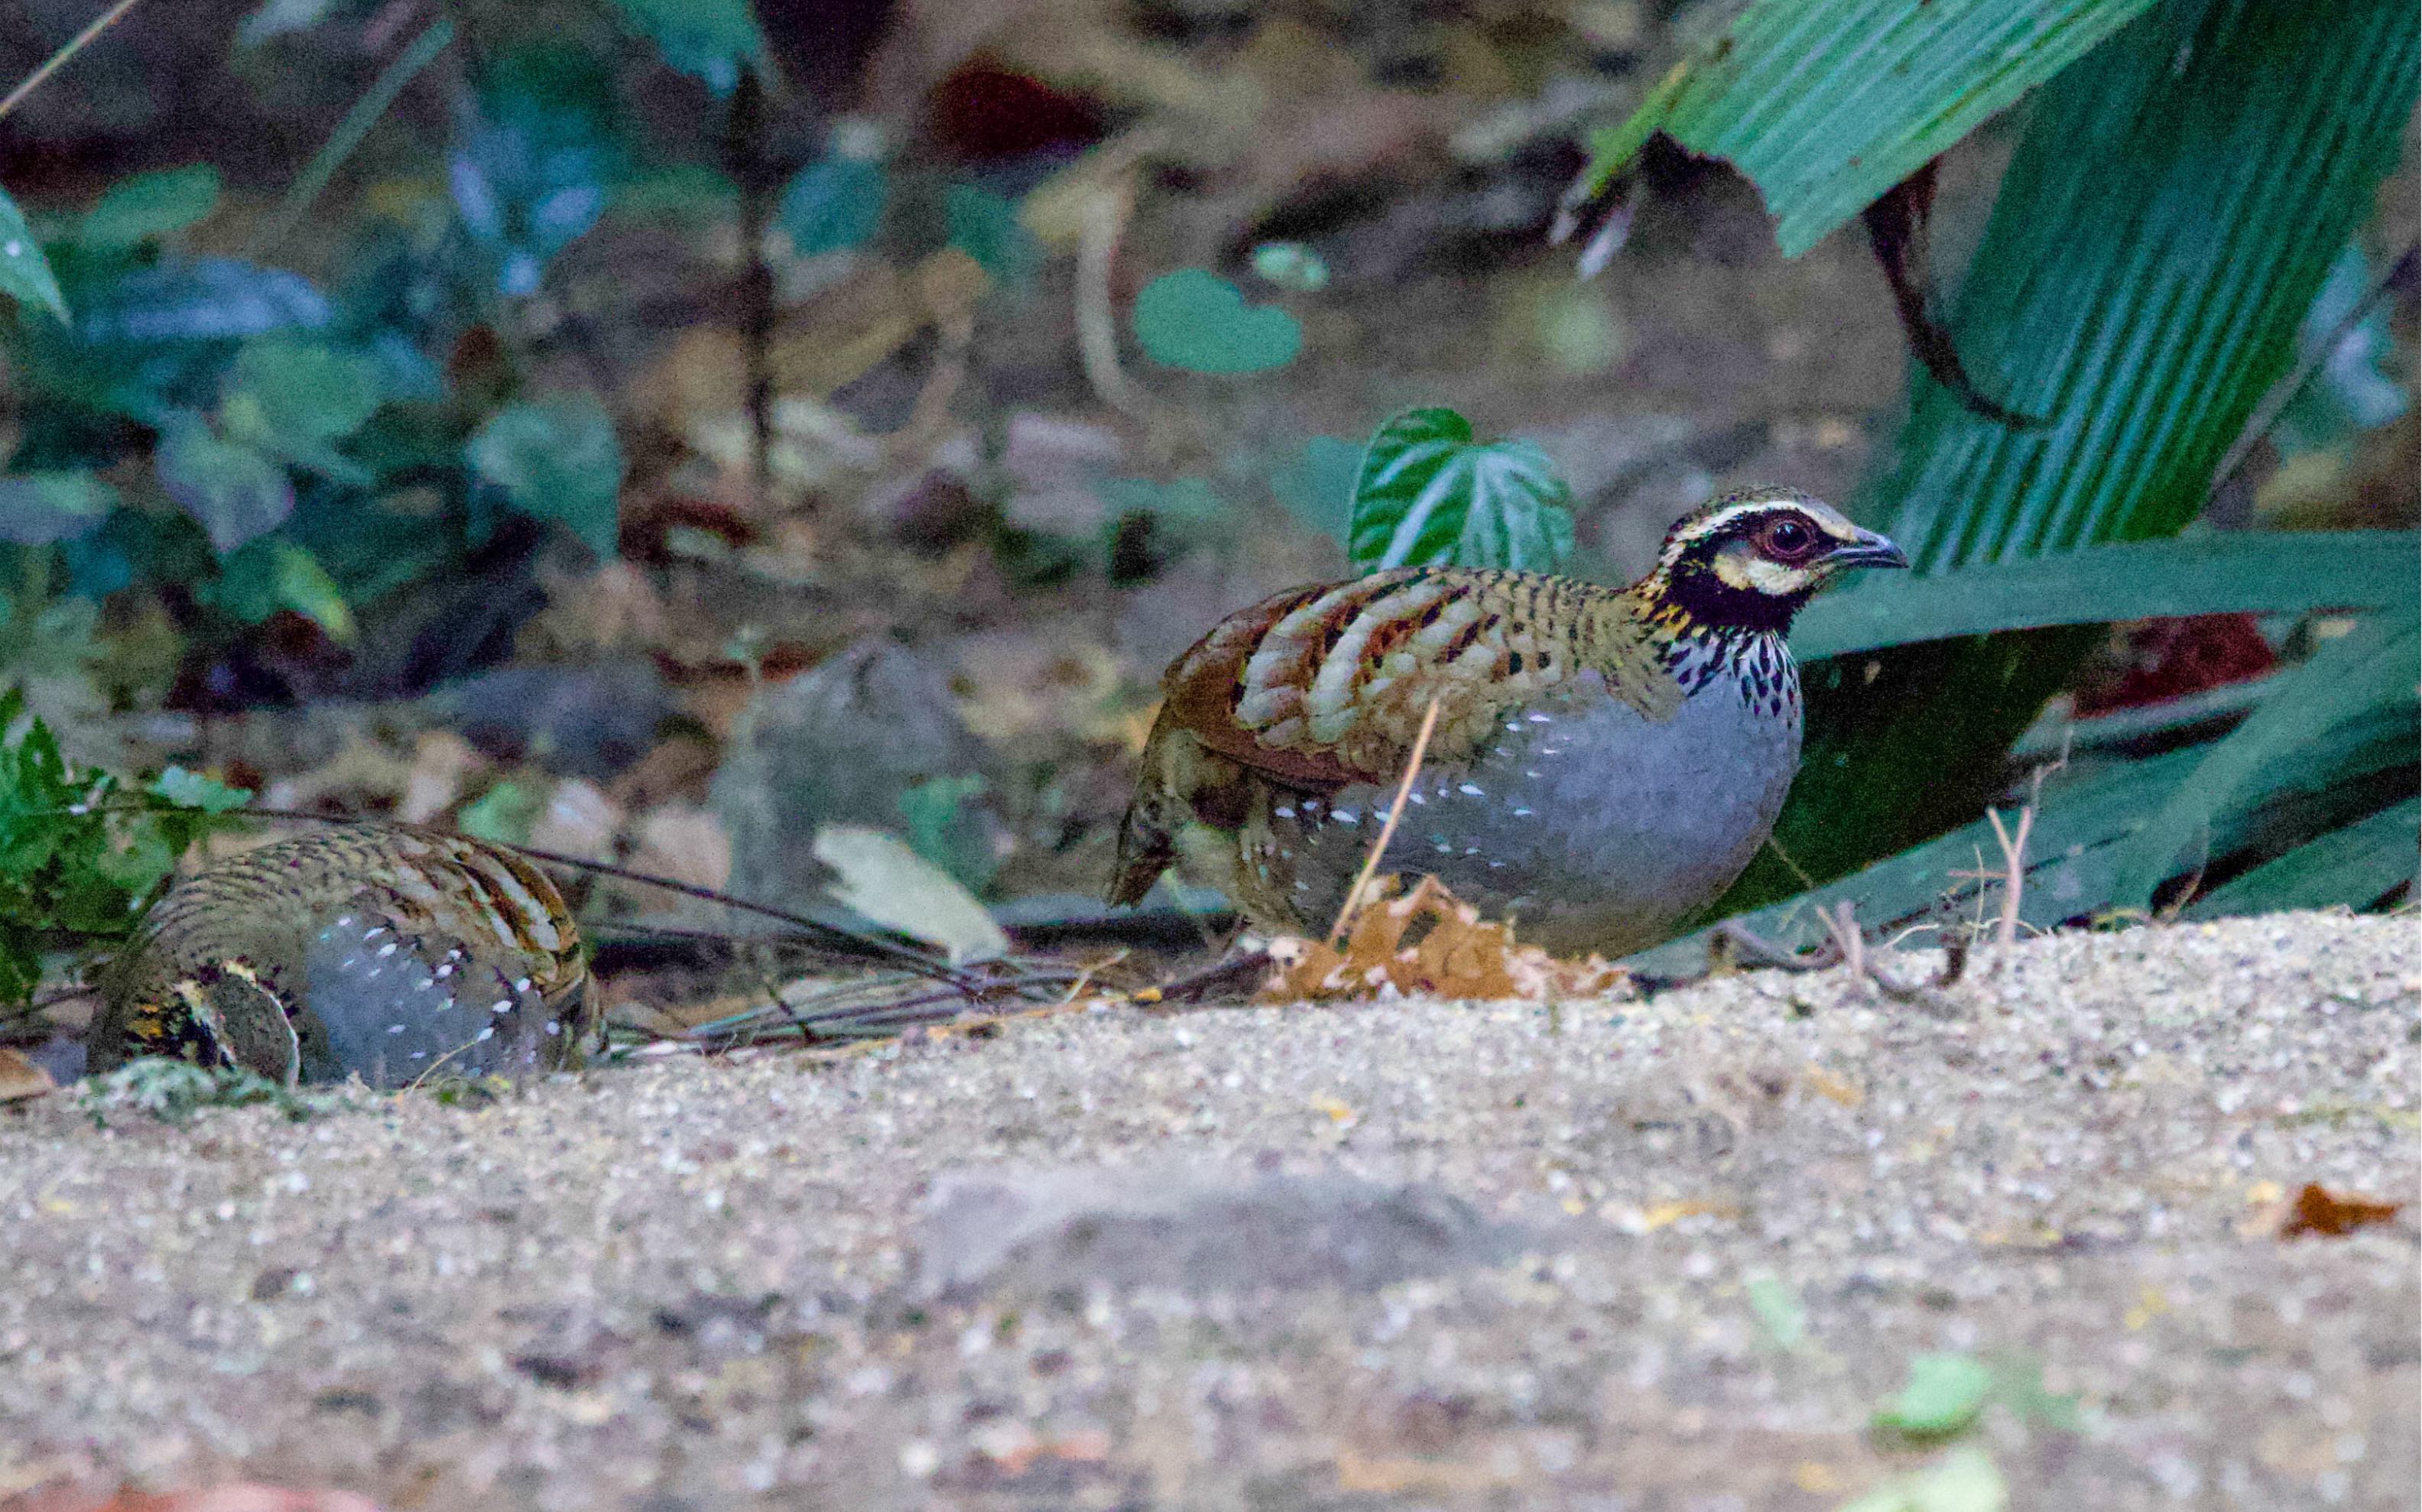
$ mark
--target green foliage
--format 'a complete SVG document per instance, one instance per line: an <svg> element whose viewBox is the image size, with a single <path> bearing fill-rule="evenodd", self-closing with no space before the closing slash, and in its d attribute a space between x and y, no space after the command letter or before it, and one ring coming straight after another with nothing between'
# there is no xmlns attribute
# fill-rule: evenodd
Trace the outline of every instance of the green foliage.
<svg viewBox="0 0 2422 1512"><path fill-rule="evenodd" d="M64 325L70 318L62 291L43 250L12 197L0 190L0 291L23 307L31 306L46 311Z"/></svg>
<svg viewBox="0 0 2422 1512"><path fill-rule="evenodd" d="M1791 642L1796 654L1809 661L1929 640L2050 626L2227 612L2275 614L2414 606L2417 597L2414 536L2402 531L2210 533L2169 541L2100 545L2057 556L1956 569L1933 575L1870 574L1813 602L1801 615Z"/></svg>
<svg viewBox="0 0 2422 1512"><path fill-rule="evenodd" d="M1974 1445L1961 1445L1943 1455L1938 1461L1917 1472L1895 1479L1841 1505L1837 1512L2005 1512L2011 1503L2006 1481L1986 1451Z"/></svg>
<svg viewBox="0 0 2422 1512"><path fill-rule="evenodd" d="M102 1077L89 1079L77 1089L81 1106L97 1126L106 1127L111 1112L141 1114L166 1124L182 1124L206 1108L272 1107L295 1123L353 1107L354 1099L343 1087L294 1091L251 1070L234 1066L205 1067L181 1060L148 1056L129 1063Z"/></svg>
<svg viewBox="0 0 2422 1512"><path fill-rule="evenodd" d="M239 800L232 791L172 771L150 787L129 790L108 774L68 763L49 727L26 715L21 690L0 691L0 1001L22 1001L40 981L44 951L65 945L86 945L123 938L163 888L178 858Z"/></svg>
<svg viewBox="0 0 2422 1512"><path fill-rule="evenodd" d="M354 633L353 616L340 589L310 551L290 541L262 536L224 559L219 576L208 586L203 598L244 624L260 623L280 610L291 610L315 622L339 641L350 640Z"/></svg>
<svg viewBox="0 0 2422 1512"><path fill-rule="evenodd" d="M81 537L102 522L120 502L117 488L87 471L60 469L0 478L0 540L23 545L42 545Z"/></svg>
<svg viewBox="0 0 2422 1512"><path fill-rule="evenodd" d="M1147 354L1164 365L1197 373L1240 374L1263 371L1288 365L1299 354L1302 330L1293 315L1278 307L1249 306L1235 285L1205 270L1188 267L1156 277L1138 293L1132 313L1136 337Z"/></svg>
<svg viewBox="0 0 2422 1512"><path fill-rule="evenodd" d="M1760 187L1786 256L1797 256L2035 87L2045 83L2151 6L2147 0L1756 0L1692 51L1626 121L1593 137L1587 178L1595 193L1624 169L1654 133L1662 131L1696 153L1729 160Z"/></svg>
<svg viewBox="0 0 2422 1512"><path fill-rule="evenodd" d="M2318 8L2284 0L2213 0L2164 6L2047 89L2012 162L1952 319L1967 364L2013 407L2051 418L2042 430L2014 431L1974 415L1932 385L1921 388L1897 449L1904 462L1862 500L1924 570L2067 552L2095 543L2174 535L2202 509L2215 467L2259 399L2295 359L2298 331L2395 158L2414 97L2416 45L2411 8L2377 0Z"/></svg>
<svg viewBox="0 0 2422 1512"><path fill-rule="evenodd" d="M617 7L636 28L654 41L668 64L702 81L720 95L736 87L743 67L763 66L766 45L748 0L614 0Z"/></svg>
<svg viewBox="0 0 2422 1512"><path fill-rule="evenodd" d="M2155 890L2192 847L2201 852L2186 859L2198 872L2209 858L2210 839L2221 811L2292 750L2304 749L2351 723L2378 720L2384 712L2410 729L2422 712L2416 704L2416 666L2422 664L2422 622L2410 614L2375 616L2344 637L2330 642L2305 663L2276 680L2278 684L2244 725L2211 748L2123 851L2111 902L2119 908L2149 907Z"/></svg>
<svg viewBox="0 0 2422 1512"><path fill-rule="evenodd" d="M2216 465L2266 390L2294 358L2299 326L2390 165L2414 99L2416 42L2410 9L2380 1L2319 8L2278 0L2173 0L2117 34L2040 92L1961 289L1952 323L1971 371L2015 408L2050 417L2043 429L2014 431L1974 414L1920 376L1890 470L1864 492L1856 512L1895 536L1925 573L2062 556L2098 543L2172 536L2201 510ZM1848 675L1813 668L1804 765L1775 840L1720 907L1736 912L1832 879L1974 816L2005 781L2005 753L2100 638L2059 627L1896 649ZM2137 612L2116 594L2110 612Z"/></svg>
<svg viewBox="0 0 2422 1512"><path fill-rule="evenodd" d="M378 409L384 397L378 365L370 358L284 335L244 343L231 367L220 413L221 426L228 436L292 465L348 484L363 485L372 480L369 471L336 449L336 444L355 433Z"/></svg>
<svg viewBox="0 0 2422 1512"><path fill-rule="evenodd" d="M879 228L889 192L889 177L880 162L835 154L810 165L795 175L781 193L775 224L788 235L797 255L813 256L854 248L871 240Z"/></svg>
<svg viewBox="0 0 2422 1512"><path fill-rule="evenodd" d="M1980 1414L1995 1385L1992 1371L1981 1361L1964 1354L1938 1353L1918 1356L1910 1362L1907 1382L1895 1397L1875 1414L1876 1427L1907 1439L1919 1440L1948 1438L1967 1430Z"/></svg>
<svg viewBox="0 0 2422 1512"><path fill-rule="evenodd" d="M625 464L610 416L597 398L584 393L514 403L498 412L469 442L466 456L478 477L501 488L518 509L536 517L560 521L603 559L613 556L619 524L618 498Z"/></svg>
<svg viewBox="0 0 2422 1512"><path fill-rule="evenodd" d="M2408 798L2273 859L2196 898L2183 912L2190 919L2372 903L2400 887L2413 888L2417 880L2417 856L2422 856L2422 800Z"/></svg>
<svg viewBox="0 0 2422 1512"><path fill-rule="evenodd" d="M87 247L125 248L158 240L203 221L217 209L222 191L221 172L212 165L197 165L135 174L111 186L83 219L74 231L76 242Z"/></svg>
<svg viewBox="0 0 2422 1512"><path fill-rule="evenodd" d="M254 445L223 437L199 415L181 413L165 417L154 461L164 490L205 530L214 550L225 556L277 527L291 513L295 500L293 487L283 467Z"/></svg>
<svg viewBox="0 0 2422 1512"><path fill-rule="evenodd" d="M1015 201L968 184L953 183L944 191L944 213L949 244L967 253L1000 286L1015 290L1030 284L1041 267L1044 255L1039 244L1024 225Z"/></svg>
<svg viewBox="0 0 2422 1512"><path fill-rule="evenodd" d="M1569 490L1536 447L1514 439L1478 443L1467 419L1451 409L1409 410L1382 424L1365 450L1354 488L1347 543L1355 566L1364 571L1394 566L1443 564L1552 572L1569 555L1574 542Z"/></svg>

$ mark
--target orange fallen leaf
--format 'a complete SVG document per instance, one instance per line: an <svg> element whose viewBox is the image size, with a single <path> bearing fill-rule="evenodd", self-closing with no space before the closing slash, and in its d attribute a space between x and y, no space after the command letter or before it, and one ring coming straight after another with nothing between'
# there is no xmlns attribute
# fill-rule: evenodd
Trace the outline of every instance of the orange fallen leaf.
<svg viewBox="0 0 2422 1512"><path fill-rule="evenodd" d="M0 1104L37 1097L55 1089L55 1083L47 1071L13 1048L0 1047Z"/></svg>
<svg viewBox="0 0 2422 1512"><path fill-rule="evenodd" d="M2382 1201L2332 1191L2317 1183L2307 1183L2297 1192L2278 1228L2278 1236L2283 1238L2310 1235L2343 1236L2365 1225L2389 1222L2403 1206L2401 1203Z"/></svg>
<svg viewBox="0 0 2422 1512"><path fill-rule="evenodd" d="M1366 890L1365 900L1347 924L1343 943L1283 936L1267 948L1276 969L1259 995L1264 1002L1354 1000L1378 996L1385 990L1449 998L1542 1001L1603 993L1628 986L1628 973L1595 955L1579 962L1561 960L1535 947L1519 945L1508 924L1482 921L1477 909L1459 901L1434 877L1425 877L1406 896L1389 899L1384 880Z"/></svg>
<svg viewBox="0 0 2422 1512"><path fill-rule="evenodd" d="M1811 1090L1845 1108L1856 1109L1864 1103L1864 1094L1859 1086L1811 1062L1803 1072L1802 1079Z"/></svg>

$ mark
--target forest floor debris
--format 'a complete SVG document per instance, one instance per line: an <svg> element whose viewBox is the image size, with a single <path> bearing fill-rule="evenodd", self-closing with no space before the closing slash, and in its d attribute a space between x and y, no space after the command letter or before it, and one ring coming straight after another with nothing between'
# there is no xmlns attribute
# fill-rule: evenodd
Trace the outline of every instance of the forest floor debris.
<svg viewBox="0 0 2422 1512"><path fill-rule="evenodd" d="M225 1479L342 1488L401 1508L1620 1505L1627 1508L1967 1506L2410 1506L2416 1438L2417 1235L2412 1209L2371 1215L2414 1190L2422 940L2414 921L2309 914L2053 937L1978 959L1945 1018L1883 1000L1844 973L1733 975L1643 1000L1092 1012L901 1044L843 1060L671 1061L453 1105L409 1095L296 1122L271 1109L207 1110L176 1126L51 1094L0 1108L0 1497L132 1478L153 1489ZM2287 1237L2308 1183L2365 1221Z"/></svg>

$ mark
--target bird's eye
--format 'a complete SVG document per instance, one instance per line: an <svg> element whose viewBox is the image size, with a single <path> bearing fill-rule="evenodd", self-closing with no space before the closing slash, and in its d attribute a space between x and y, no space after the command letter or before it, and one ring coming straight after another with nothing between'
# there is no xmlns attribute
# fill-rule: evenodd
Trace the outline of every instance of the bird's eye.
<svg viewBox="0 0 2422 1512"><path fill-rule="evenodd" d="M1815 554L1821 543L1817 532L1802 518L1795 514L1785 514L1768 523L1759 532L1758 544L1763 553L1775 559L1785 562L1804 561Z"/></svg>

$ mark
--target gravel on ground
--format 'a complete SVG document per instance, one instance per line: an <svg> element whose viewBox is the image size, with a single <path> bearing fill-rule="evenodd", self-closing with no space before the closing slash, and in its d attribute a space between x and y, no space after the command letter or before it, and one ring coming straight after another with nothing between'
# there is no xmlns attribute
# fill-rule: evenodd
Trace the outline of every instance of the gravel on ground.
<svg viewBox="0 0 2422 1512"><path fill-rule="evenodd" d="M2310 914L2050 937L1974 965L1945 1017L1879 998L1844 974L1734 976L1634 1001L1088 1012L827 1060L682 1061L554 1079L475 1107L408 1094L295 1123L268 1109L209 1110L176 1126L53 1094L0 1115L0 1499L118 1482L167 1488L233 1477L362 1491L386 1509L1594 1506L1611 1512L1832 1507L1931 1473L1943 1508L2414 1507L2416 1502L2418 1272L2414 1208L2342 1237L2279 1237L2279 1206L2304 1184L2401 1202L2415 1196L2422 938L2414 921ZM1933 1378L1991 1381L1981 1413L1929 1443L1873 1426L1918 1362Z"/></svg>

